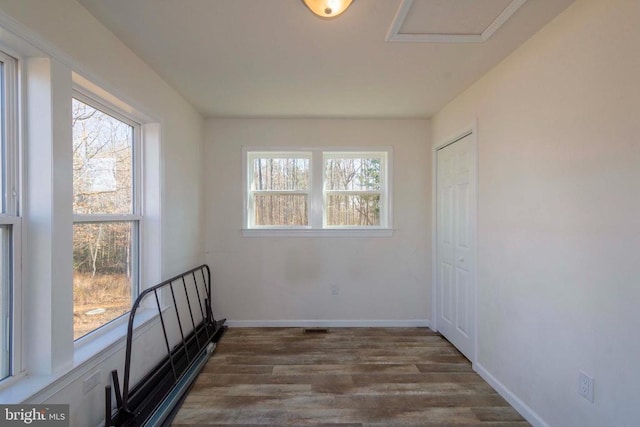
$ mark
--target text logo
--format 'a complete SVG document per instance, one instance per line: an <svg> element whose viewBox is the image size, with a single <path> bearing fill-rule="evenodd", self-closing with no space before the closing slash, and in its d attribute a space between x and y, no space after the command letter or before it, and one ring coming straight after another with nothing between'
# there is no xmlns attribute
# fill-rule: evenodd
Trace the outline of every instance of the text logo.
<svg viewBox="0 0 640 427"><path fill-rule="evenodd" d="M48 405L38 405L21 404L17 405L0 405L0 426L23 426L60 427L67 427L70 425L69 418L69 405L64 404Z"/></svg>

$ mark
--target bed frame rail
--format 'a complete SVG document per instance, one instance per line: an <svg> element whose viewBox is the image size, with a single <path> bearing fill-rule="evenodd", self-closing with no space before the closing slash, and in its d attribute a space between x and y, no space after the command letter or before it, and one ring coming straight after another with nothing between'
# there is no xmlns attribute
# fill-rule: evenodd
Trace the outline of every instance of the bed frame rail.
<svg viewBox="0 0 640 427"><path fill-rule="evenodd" d="M138 426L154 426L169 425L196 376L204 366L226 329L225 319L215 321L211 307L211 275L208 265L201 265L145 290L136 299L129 314L123 381L121 390L117 370L112 371L112 385L105 387L105 427ZM160 323L166 355L155 367L140 379L135 386L131 387L132 359L134 352L134 335L135 317L141 308L155 311ZM116 397L116 410L112 409L112 395Z"/></svg>

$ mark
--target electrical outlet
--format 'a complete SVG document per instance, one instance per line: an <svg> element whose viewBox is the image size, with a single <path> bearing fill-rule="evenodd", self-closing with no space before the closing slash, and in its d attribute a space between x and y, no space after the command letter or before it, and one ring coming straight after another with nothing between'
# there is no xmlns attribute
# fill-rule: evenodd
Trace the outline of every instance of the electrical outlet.
<svg viewBox="0 0 640 427"><path fill-rule="evenodd" d="M338 285L334 285L332 286L331 287L331 295L339 295L340 291L340 290Z"/></svg>
<svg viewBox="0 0 640 427"><path fill-rule="evenodd" d="M578 390L578 394L580 395L589 401L593 403L594 401L594 378L582 371L579 371Z"/></svg>
<svg viewBox="0 0 640 427"><path fill-rule="evenodd" d="M98 385L100 381L100 369L92 374L87 378L83 381L83 394L86 394Z"/></svg>

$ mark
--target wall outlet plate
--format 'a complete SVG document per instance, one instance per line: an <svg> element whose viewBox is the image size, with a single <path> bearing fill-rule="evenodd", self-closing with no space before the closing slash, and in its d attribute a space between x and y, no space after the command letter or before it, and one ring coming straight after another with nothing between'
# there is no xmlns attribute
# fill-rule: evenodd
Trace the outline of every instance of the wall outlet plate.
<svg viewBox="0 0 640 427"><path fill-rule="evenodd" d="M92 374L88 377L84 379L83 384L83 394L86 394L94 388L100 383L100 375L101 371L99 370Z"/></svg>
<svg viewBox="0 0 640 427"><path fill-rule="evenodd" d="M594 378L583 371L579 371L578 386L578 394L593 403L594 401Z"/></svg>

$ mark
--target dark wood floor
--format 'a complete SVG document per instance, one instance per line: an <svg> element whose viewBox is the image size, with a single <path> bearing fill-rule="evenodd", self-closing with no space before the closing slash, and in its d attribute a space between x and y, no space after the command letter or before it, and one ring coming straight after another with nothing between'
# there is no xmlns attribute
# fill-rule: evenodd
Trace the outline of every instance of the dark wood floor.
<svg viewBox="0 0 640 427"><path fill-rule="evenodd" d="M401 426L526 426L530 425L472 369L469 362L449 343L426 328L335 328L324 334L303 334L300 328L232 329L223 337L214 354L198 378L174 420L173 426L221 425L238 426L268 425Z"/></svg>

